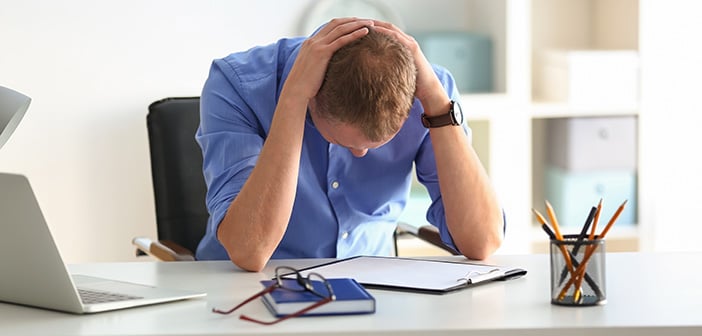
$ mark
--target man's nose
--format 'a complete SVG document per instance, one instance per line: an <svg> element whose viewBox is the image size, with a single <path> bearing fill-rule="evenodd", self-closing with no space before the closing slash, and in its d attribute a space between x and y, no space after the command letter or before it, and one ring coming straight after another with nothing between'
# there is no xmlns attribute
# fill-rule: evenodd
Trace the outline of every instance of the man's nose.
<svg viewBox="0 0 702 336"><path fill-rule="evenodd" d="M368 149L349 149L353 156L354 155L356 157L362 157L366 155L368 151Z"/></svg>

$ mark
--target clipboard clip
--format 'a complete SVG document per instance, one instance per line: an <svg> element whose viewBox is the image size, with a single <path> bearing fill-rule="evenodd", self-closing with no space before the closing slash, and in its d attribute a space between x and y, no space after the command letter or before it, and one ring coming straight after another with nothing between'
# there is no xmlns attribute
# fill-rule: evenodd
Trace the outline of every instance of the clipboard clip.
<svg viewBox="0 0 702 336"><path fill-rule="evenodd" d="M494 268L490 270L485 272L472 271L467 274L463 277L456 280L458 282L464 282L464 285L468 285L478 283L486 280L493 279L492 273L499 272L499 268Z"/></svg>
<svg viewBox="0 0 702 336"><path fill-rule="evenodd" d="M503 281L515 279L525 276L527 273L526 269L516 268L506 272L503 276L495 280Z"/></svg>

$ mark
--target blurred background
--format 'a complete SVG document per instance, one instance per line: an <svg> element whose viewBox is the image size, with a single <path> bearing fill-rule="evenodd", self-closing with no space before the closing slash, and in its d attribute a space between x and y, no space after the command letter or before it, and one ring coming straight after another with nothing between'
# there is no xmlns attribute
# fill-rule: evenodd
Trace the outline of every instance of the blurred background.
<svg viewBox="0 0 702 336"><path fill-rule="evenodd" d="M609 251L673 251L702 249L694 240L702 233L700 220L693 216L702 200L702 162L696 149L701 143L702 108L696 83L702 75L702 47L697 41L702 24L695 16L702 10L702 3L692 0L377 0L293 0L283 1L199 0L65 0L4 0L0 17L0 84L30 96L33 102L20 126L0 154L0 171L27 175L67 263L137 260L130 240L136 236L157 237L146 125L147 106L164 97L199 96L212 60L284 37L304 36L332 17L350 15L390 20L416 37L430 61L446 66L453 73L462 92L462 105L473 132L473 143L491 177L508 218L507 239L498 254L545 253L546 239L530 212L532 207L544 213L544 200L549 199L566 231L576 232L599 199L604 201L602 224L625 199L628 204L608 238ZM414 225L423 225L426 196L417 186L403 220ZM433 254L416 240L402 243L407 254Z"/></svg>

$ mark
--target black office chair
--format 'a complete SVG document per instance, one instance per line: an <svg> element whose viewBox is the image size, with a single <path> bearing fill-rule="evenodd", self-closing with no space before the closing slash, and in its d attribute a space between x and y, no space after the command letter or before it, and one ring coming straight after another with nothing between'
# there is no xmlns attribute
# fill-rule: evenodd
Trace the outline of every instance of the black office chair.
<svg viewBox="0 0 702 336"><path fill-rule="evenodd" d="M202 171L203 161L201 151L194 138L199 122L199 97L181 97L177 98L166 98L150 104L147 120L156 213L158 237L157 241L144 237L134 238L133 242L138 248L138 253L145 253L164 261L175 261L194 260L193 256L198 244L205 232L208 215L205 203L206 187ZM441 242L437 228L429 224L418 229L405 225L399 225L395 233L395 254L398 252L397 239L400 235L409 234L417 237L454 255L459 253Z"/></svg>
<svg viewBox="0 0 702 336"><path fill-rule="evenodd" d="M150 104L148 108L147 123L150 151L152 180L153 184L157 225L158 241L152 241L143 237L135 238L134 242L142 251L152 255L161 260L171 261L182 260L194 260L193 256L199 242L204 235L208 217L208 213L205 203L206 187L202 171L203 161L201 151L194 138L199 122L199 97L180 97L163 99Z"/></svg>

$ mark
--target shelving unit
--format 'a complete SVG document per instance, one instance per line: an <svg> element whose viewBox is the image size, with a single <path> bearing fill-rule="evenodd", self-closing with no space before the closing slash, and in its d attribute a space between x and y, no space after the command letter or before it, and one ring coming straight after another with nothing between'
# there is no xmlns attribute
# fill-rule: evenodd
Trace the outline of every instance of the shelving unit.
<svg viewBox="0 0 702 336"><path fill-rule="evenodd" d="M542 209L546 185L545 176L547 153L550 145L546 140L546 123L555 118L573 118L638 116L639 112L638 104L603 104L587 107L564 103L543 101L544 93L541 89L545 80L540 69L545 66L544 54L551 50L583 50L612 51L631 50L638 51L638 0L618 0L614 1L596 0L562 1L552 0L532 0L532 83L530 110L531 119L532 147L531 163L532 167L532 204ZM637 224L616 226L608 240L608 249L618 251L639 250L639 232ZM536 229L533 237L532 251L545 252L546 239L543 233ZM604 202L621 202L622 200L609 199ZM603 218L608 219L610 214L603 214ZM638 216L639 221L645 220Z"/></svg>
<svg viewBox="0 0 702 336"><path fill-rule="evenodd" d="M546 237L538 228L531 212L532 207L543 209L544 191L543 173L547 147L544 131L547 121L552 118L585 117L639 116L638 105L585 107L572 105L564 102L544 101L541 97L542 78L539 71L543 61L540 55L547 50L638 50L638 0L530 0L474 0L456 3L457 8L469 12L461 29L489 35L494 42L495 94L462 94L463 109L469 124L474 131L473 138L474 147L486 167L507 215L507 238L498 253L509 254L545 252ZM608 250L624 251L637 250L639 246L639 225L644 220L639 212L637 225L616 227L610 232ZM420 193L415 195L417 208L423 206ZM411 217L417 219L416 211Z"/></svg>

